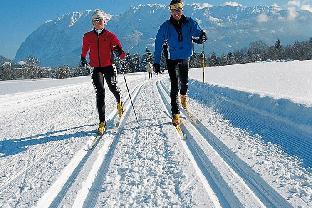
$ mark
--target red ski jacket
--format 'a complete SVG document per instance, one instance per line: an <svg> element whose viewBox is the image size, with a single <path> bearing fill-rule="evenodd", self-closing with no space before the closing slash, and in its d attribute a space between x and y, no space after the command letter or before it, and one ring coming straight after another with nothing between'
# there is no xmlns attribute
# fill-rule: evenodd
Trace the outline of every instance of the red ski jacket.
<svg viewBox="0 0 312 208"><path fill-rule="evenodd" d="M112 65L113 58L112 53L114 49L114 47L118 46L121 49L122 47L120 42L115 35L111 32L105 29L99 34L94 30L86 33L85 33L83 37L83 41L81 57L86 58L86 56L89 50L90 66L93 67L104 67ZM125 53L121 50L120 56L118 57L123 58L125 57Z"/></svg>

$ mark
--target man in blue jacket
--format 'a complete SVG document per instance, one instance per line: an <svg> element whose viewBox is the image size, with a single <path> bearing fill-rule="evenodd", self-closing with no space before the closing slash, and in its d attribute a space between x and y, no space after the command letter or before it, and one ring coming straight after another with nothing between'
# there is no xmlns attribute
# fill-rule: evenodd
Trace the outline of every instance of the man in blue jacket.
<svg viewBox="0 0 312 208"><path fill-rule="evenodd" d="M171 17L161 25L158 31L155 42L154 63L154 69L156 73L160 72L160 62L163 43L167 41L168 49L168 55L167 66L171 84L171 90L170 94L171 100L172 122L174 126L180 125L181 122L178 101L178 93L180 87L180 98L182 107L186 109L187 107L187 101L188 77L189 59L192 54L192 41L195 37L197 43L204 43L207 39L205 32L201 29L196 21L189 17L185 17L183 14L183 2L180 0L172 0L170 4Z"/></svg>

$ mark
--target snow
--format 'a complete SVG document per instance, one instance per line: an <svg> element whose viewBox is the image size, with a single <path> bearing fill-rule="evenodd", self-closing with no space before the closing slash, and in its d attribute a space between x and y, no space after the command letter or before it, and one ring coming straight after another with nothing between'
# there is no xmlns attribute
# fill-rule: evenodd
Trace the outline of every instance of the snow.
<svg viewBox="0 0 312 208"><path fill-rule="evenodd" d="M238 7L242 7L242 5L237 2L226 2L222 5L227 6Z"/></svg>
<svg viewBox="0 0 312 208"><path fill-rule="evenodd" d="M253 94L255 93L261 96L268 96L277 99L285 98L297 103L304 104L311 107L312 105L312 81L311 77L312 71L312 61L293 61L291 62L274 62L264 63L238 65L230 66L206 68L205 71L205 79L207 83L220 86L247 92ZM192 75L196 80L202 81L202 74L197 72L196 70L192 70Z"/></svg>
<svg viewBox="0 0 312 208"><path fill-rule="evenodd" d="M194 7L195 10L201 10L206 8L210 8L214 6L208 3L194 3L190 5L193 7Z"/></svg>
<svg viewBox="0 0 312 208"><path fill-rule="evenodd" d="M303 5L301 6L301 10L307 11L312 13L312 5L310 5L306 4L308 5Z"/></svg>
<svg viewBox="0 0 312 208"><path fill-rule="evenodd" d="M116 121L115 99L108 89L106 95L106 110L109 127L106 133L94 149L86 151L86 147L92 138L98 121L93 86L89 76L60 80L51 79L8 81L0 82L0 207L184 207L301 207L312 207L312 183L311 120L312 114L311 61L294 61L247 64L219 67L209 67L205 69L205 83L201 83L202 69L190 69L189 98L190 111L195 118L183 120L183 127L187 140L182 139L170 123L170 101L169 96L170 84L167 73L148 80L145 73L130 74L126 76L136 114L134 113L122 75L118 77L120 87L125 103L125 114L121 121L119 129L113 126ZM182 118L188 117L182 110Z"/></svg>

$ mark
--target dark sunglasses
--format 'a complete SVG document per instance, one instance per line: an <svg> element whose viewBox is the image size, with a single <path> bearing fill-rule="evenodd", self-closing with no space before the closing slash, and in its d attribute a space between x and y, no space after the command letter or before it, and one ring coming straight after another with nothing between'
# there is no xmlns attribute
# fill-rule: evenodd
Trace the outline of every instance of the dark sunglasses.
<svg viewBox="0 0 312 208"><path fill-rule="evenodd" d="M176 9L171 9L171 12L175 12L180 13L184 10L182 8L178 8Z"/></svg>
<svg viewBox="0 0 312 208"><path fill-rule="evenodd" d="M100 22L104 20L100 18L96 18L92 21L95 22Z"/></svg>

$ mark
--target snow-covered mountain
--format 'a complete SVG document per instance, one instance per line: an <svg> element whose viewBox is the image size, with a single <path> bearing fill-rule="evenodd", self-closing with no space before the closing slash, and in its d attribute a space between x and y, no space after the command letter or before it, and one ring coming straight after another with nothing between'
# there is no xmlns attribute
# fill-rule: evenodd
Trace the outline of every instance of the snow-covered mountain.
<svg viewBox="0 0 312 208"><path fill-rule="evenodd" d="M208 4L195 4L185 5L185 12L186 16L191 16L198 21L202 28L208 31L209 40L206 47L206 52L224 53L248 46L250 42L261 40L268 44L272 44L279 38L283 44L287 44L297 40L307 40L312 35L312 27L307 27L312 21L312 13L305 10L296 11L284 10L276 6L266 6L246 7L231 4L220 6L212 6ZM38 57L43 65L55 66L60 64L77 65L79 61L82 35L87 31L91 29L91 23L90 21L92 12L89 10L82 12L74 12L63 16L55 20L46 22L35 31L27 37L18 50L15 59L19 60L31 55ZM162 22L169 18L169 12L167 6L159 4L148 4L133 7L121 15L113 16L107 15L111 18L107 25L107 28L117 34L125 48L129 52L137 52L142 53L146 47L153 49L154 39L158 29Z"/></svg>

